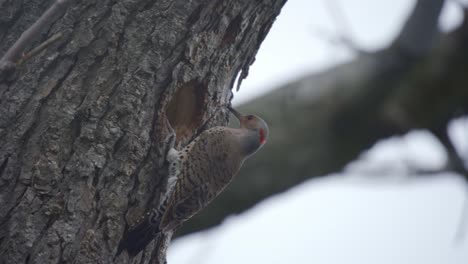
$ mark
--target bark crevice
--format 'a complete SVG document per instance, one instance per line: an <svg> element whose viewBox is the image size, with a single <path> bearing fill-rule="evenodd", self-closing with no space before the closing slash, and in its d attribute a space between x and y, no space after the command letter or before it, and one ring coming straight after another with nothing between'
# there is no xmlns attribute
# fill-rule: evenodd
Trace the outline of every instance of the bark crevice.
<svg viewBox="0 0 468 264"><path fill-rule="evenodd" d="M273 7L269 1L175 1L126 0L98 2L75 1L55 22L43 29L31 46L58 33L64 34L58 41L14 69L13 73L2 72L0 108L0 220L2 228L0 235L0 262L13 263L113 263L117 246L128 225L158 203L159 195L165 189L167 174L166 153L175 143L177 130L180 144L185 144L201 129L226 123L227 112L219 111L229 102L229 83L238 70L245 53L254 54L258 46L250 39L256 39L260 28L270 28L264 23L273 23L268 18L278 13L284 1L275 1ZM3 34L0 50L5 51L41 14L47 8L42 0L32 0L27 3L11 2L5 3L7 9L22 13L0 22L0 27L12 22L12 30ZM133 261L122 255L115 259L115 263L146 263L151 260L164 264L168 237L155 240L140 259ZM242 42L240 36L235 36L220 49L216 49L222 41L224 33L241 10L258 17L250 22L241 18L241 33L248 37ZM25 6L44 8L25 11ZM174 122L174 131L169 122Z"/></svg>

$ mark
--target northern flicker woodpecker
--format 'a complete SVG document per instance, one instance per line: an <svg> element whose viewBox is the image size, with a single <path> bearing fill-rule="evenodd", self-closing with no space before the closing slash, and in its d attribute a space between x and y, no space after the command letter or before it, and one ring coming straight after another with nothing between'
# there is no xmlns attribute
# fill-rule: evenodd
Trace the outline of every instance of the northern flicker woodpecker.
<svg viewBox="0 0 468 264"><path fill-rule="evenodd" d="M172 232L184 222L200 211L224 189L237 173L245 160L265 144L269 131L266 122L257 116L253 115L242 115L233 108L227 107L236 116L240 123L240 128L214 127L203 132L189 144L180 151L171 149L166 156L169 163L169 176L167 190L158 208L154 209L145 216L142 221L128 231L122 240L118 250L118 254L124 249L133 257L146 247L157 234L162 233Z"/></svg>

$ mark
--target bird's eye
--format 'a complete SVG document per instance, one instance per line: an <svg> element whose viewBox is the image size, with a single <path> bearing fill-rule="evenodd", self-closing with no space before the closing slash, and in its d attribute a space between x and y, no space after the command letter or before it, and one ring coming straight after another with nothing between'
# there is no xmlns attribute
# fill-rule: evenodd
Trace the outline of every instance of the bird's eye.
<svg viewBox="0 0 468 264"><path fill-rule="evenodd" d="M251 115L247 116L248 121L249 120L252 120L254 117Z"/></svg>

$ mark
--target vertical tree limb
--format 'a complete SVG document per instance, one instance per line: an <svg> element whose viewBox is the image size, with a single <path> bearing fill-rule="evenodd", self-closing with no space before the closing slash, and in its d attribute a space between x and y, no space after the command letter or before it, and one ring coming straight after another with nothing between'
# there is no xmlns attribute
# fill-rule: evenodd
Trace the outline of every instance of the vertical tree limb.
<svg viewBox="0 0 468 264"><path fill-rule="evenodd" d="M56 0L55 2L34 24L21 34L20 38L13 44L3 56L0 60L0 71L5 68L11 67L11 65L15 64L22 56L26 49L40 35L42 30L52 23L56 19L58 15L62 13L70 0Z"/></svg>

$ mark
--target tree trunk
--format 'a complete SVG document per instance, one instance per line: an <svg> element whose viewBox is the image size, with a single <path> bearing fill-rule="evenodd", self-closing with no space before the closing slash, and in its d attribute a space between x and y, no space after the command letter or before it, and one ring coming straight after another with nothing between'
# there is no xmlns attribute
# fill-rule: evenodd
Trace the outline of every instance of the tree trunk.
<svg viewBox="0 0 468 264"><path fill-rule="evenodd" d="M468 109L468 74L468 28L467 11L465 11L465 21L456 31L446 34L438 34L437 23L443 0L433 1L420 0L399 35L391 46L375 53L363 54L352 61L320 73L314 73L303 77L240 107L240 111L260 114L270 125L271 136L264 149L247 162L236 179L209 207L184 225L178 234L182 235L218 224L228 215L246 210L262 199L283 191L308 179L325 176L340 170L379 140L395 135L403 134L411 130L424 128L433 131L442 130L446 133L446 126L454 118L466 113ZM454 170L460 172L455 166Z"/></svg>
<svg viewBox="0 0 468 264"><path fill-rule="evenodd" d="M172 144L184 145L202 129L227 123L227 113L224 109L231 99L231 88L238 73L245 77L257 50L286 0L186 1L125 0L121 1L76 1L51 25L43 29L40 38L29 44L31 49L58 32L64 36L37 56L30 59L12 72L4 73L0 88L0 263L165 263L165 239L152 244L132 262L125 253L115 258L116 250L124 230L142 216L148 208L157 204L166 183L165 155ZM50 5L52 1L33 0L25 1L0 1L0 54L4 54L15 41ZM169 123L177 135L176 140Z"/></svg>

